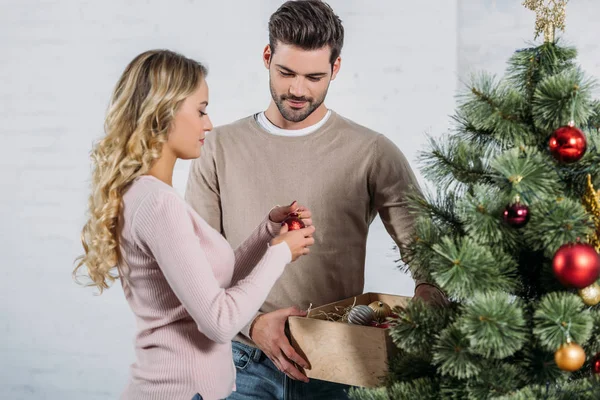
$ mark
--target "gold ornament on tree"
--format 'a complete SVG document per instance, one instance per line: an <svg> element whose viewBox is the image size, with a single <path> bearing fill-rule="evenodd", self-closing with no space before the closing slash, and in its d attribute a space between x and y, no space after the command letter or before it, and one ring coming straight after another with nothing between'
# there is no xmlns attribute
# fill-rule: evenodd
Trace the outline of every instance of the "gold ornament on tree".
<svg viewBox="0 0 600 400"><path fill-rule="evenodd" d="M593 246L597 252L600 252L600 191L596 191L592 183L591 175L588 174L586 189L583 198L583 204L595 226L595 233L589 236L588 239L589 244Z"/></svg>
<svg viewBox="0 0 600 400"><path fill-rule="evenodd" d="M568 339L566 344L561 345L555 353L555 361L557 365L561 370L566 371L573 372L578 370L584 365L586 358L585 352L581 346L575 343L572 343L570 339Z"/></svg>
<svg viewBox="0 0 600 400"><path fill-rule="evenodd" d="M600 303L600 287L597 283L593 283L593 284L585 288L578 291L579 296L581 297L584 303L588 306L594 306Z"/></svg>
<svg viewBox="0 0 600 400"><path fill-rule="evenodd" d="M527 8L536 12L535 35L536 39L542 32L544 35L545 42L554 42L555 36L555 29L559 29L563 32L565 28L566 6L569 0L525 0L522 4Z"/></svg>

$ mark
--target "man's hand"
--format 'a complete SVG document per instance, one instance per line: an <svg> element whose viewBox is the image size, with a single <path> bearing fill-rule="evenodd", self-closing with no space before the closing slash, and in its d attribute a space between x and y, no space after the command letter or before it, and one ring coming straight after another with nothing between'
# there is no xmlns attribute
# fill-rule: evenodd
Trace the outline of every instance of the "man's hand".
<svg viewBox="0 0 600 400"><path fill-rule="evenodd" d="M442 291L439 290L436 286L425 283L422 283L417 286L415 290L414 298L419 298L428 304L442 306L446 306L450 303L447 298Z"/></svg>
<svg viewBox="0 0 600 400"><path fill-rule="evenodd" d="M309 368L308 362L298 355L291 345L285 333L285 326L288 316L306 316L306 312L293 307L282 309L273 312L260 315L254 321L251 328L250 335L253 341L271 360L279 370L283 372L292 379L308 382L308 377L297 369L293 362L304 368Z"/></svg>

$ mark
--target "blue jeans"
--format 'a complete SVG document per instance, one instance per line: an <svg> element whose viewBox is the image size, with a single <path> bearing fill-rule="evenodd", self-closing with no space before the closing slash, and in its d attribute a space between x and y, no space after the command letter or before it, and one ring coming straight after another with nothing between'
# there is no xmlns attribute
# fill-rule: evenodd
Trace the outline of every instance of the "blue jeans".
<svg viewBox="0 0 600 400"><path fill-rule="evenodd" d="M197 394L191 399L194 400L202 400L202 397L198 394Z"/></svg>
<svg viewBox="0 0 600 400"><path fill-rule="evenodd" d="M260 349L251 347L239 342L232 341L233 360L236 367L236 390L226 400L348 400L347 391L351 386L314 379L309 379L309 384L288 378L283 372L279 371L273 363Z"/></svg>

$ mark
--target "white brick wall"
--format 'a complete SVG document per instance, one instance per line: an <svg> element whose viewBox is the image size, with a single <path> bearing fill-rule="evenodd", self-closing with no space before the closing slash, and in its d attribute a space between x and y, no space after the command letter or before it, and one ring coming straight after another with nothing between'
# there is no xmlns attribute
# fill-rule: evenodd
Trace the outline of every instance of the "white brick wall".
<svg viewBox="0 0 600 400"><path fill-rule="evenodd" d="M92 142L102 134L102 123L110 92L124 66L138 53L149 48L169 48L206 62L210 68L211 116L217 126L265 108L269 101L268 80L259 56L267 40L266 23L281 0L246 1L85 1L1 0L0 5L0 132L3 142L0 148L0 263L3 274L0 289L0 399L116 399L126 381L133 354L134 321L118 285L99 297L75 285L70 278L74 258L81 253L79 238L88 194L89 154ZM530 36L533 15L508 1L477 0L461 1L333 0L329 2L343 19L347 33L341 73L331 87L327 104L345 116L387 134L414 163L417 151L424 147L424 133L444 133L453 109L457 78L473 66L502 72L505 59ZM369 238L366 289L405 294L412 293L412 280L394 270L392 243L377 220ZM600 71L595 43L600 29L583 21L600 10L597 2L579 0L570 7L570 39L580 47L585 68L598 76ZM174 184L183 193L189 163L178 163Z"/></svg>

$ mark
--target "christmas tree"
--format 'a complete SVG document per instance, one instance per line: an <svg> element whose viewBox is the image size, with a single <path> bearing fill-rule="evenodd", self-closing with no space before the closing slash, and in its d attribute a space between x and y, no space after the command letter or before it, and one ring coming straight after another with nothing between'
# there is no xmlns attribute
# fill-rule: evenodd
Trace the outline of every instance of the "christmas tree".
<svg viewBox="0 0 600 400"><path fill-rule="evenodd" d="M450 307L435 307L414 299L403 309L396 309L389 332L399 352L390 362L389 374L380 388L351 390L351 397L358 400L400 399L600 399L600 199L600 102L591 98L595 85L576 64L577 49L561 45L554 33L564 25L566 0L527 0L523 4L537 13L536 38L543 33L544 41L515 52L509 61L506 76L500 81L486 74L476 75L460 98L450 134L432 142L421 158L424 175L439 191L411 199L410 204L417 217L414 239L401 256L414 277L425 278L441 286L451 301Z"/></svg>

